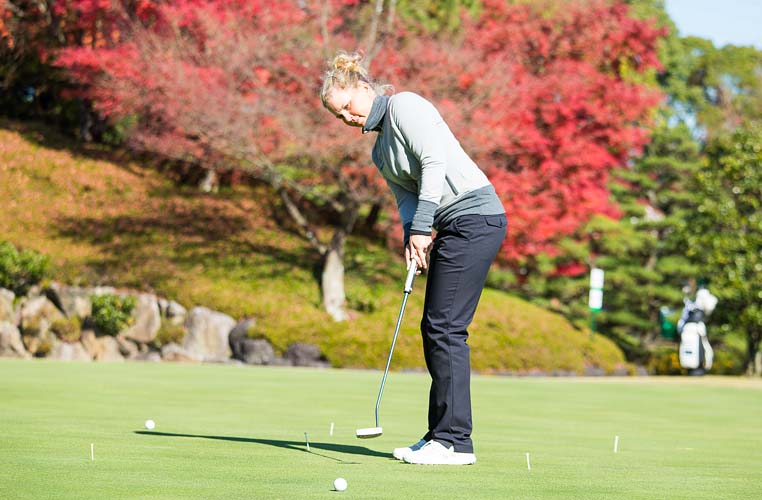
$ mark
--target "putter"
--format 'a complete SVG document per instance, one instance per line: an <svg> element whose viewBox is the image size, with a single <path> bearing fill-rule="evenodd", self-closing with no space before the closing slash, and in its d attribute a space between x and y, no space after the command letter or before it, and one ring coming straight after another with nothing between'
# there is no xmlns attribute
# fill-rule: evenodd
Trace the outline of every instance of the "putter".
<svg viewBox="0 0 762 500"><path fill-rule="evenodd" d="M380 387L375 407L375 427L367 428L361 428L356 430L356 437L362 439L367 439L381 436L383 432L382 427L379 426L379 407L392 357L408 297L412 291L413 282L417 271L417 264L415 260L411 261L404 287L404 295L387 361Z"/></svg>

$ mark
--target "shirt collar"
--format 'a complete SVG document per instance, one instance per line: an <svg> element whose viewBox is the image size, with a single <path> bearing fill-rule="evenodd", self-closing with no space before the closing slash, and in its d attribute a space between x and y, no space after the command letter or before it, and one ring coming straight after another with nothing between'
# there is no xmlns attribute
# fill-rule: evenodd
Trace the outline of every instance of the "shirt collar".
<svg viewBox="0 0 762 500"><path fill-rule="evenodd" d="M377 96L374 100L370 111L366 119L365 124L362 129L363 134L373 131L380 131L383 119L386 113L389 96Z"/></svg>

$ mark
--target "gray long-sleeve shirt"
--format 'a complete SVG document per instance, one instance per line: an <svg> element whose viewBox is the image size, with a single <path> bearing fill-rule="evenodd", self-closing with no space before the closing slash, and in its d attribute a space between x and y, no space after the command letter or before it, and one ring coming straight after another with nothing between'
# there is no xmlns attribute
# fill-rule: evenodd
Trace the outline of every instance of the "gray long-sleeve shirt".
<svg viewBox="0 0 762 500"><path fill-rule="evenodd" d="M372 153L373 160L395 196L405 232L404 237L406 243L410 234L430 234L432 229L440 229L456 217L468 214L491 215L504 214L504 209L491 184L485 175L465 152L433 104L417 94L409 92L403 92L390 97L380 96L375 99L363 131L377 130L379 134L374 145Z"/></svg>

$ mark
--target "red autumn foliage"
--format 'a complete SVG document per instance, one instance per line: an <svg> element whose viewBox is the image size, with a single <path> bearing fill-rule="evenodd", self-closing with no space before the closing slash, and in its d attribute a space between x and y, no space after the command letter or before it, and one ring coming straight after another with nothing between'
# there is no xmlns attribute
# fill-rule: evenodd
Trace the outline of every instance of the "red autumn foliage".
<svg viewBox="0 0 762 500"><path fill-rule="evenodd" d="M658 66L656 43L662 33L648 22L631 18L625 3L596 0L563 2L563 8L544 8L555 3L511 4L502 0L485 0L478 19L465 19L459 36L411 37L399 24L384 34L382 49L374 54L372 72L403 90L417 91L434 101L467 151L488 174L507 208L510 226L501 257L510 266L530 266L536 254L558 255L558 241L573 235L594 214L619 215L607 188L610 170L620 167L647 142L646 124L649 110L661 98L657 92L627 78ZM369 160L370 140L361 140L321 109L316 94L325 59L335 47L360 48L358 12L368 2L350 1L311 2L246 0L195 0L126 2L71 0L57 4L60 18L68 20L69 33L80 33L79 41L59 54L59 63L70 70L102 113L115 119L133 115L138 121L131 136L134 144L168 156L206 164L250 168L287 163L293 166L301 189L313 188L337 204L378 199L385 191Z"/></svg>
<svg viewBox="0 0 762 500"><path fill-rule="evenodd" d="M626 74L640 73L659 66L655 48L661 34L651 23L630 18L625 4L594 0L567 2L547 16L546 4L511 5L501 0L487 0L478 20L465 20L465 30L458 40L401 40L397 50L378 54L387 77L405 89L418 90L434 100L470 155L487 172L502 199L509 217L509 230L501 258L513 266L531 264L531 257L539 254L558 255L558 241L574 234L593 214L620 215L608 192L609 171L623 166L632 155L638 153L648 140L646 127L648 112L662 98L658 92L627 80Z"/></svg>

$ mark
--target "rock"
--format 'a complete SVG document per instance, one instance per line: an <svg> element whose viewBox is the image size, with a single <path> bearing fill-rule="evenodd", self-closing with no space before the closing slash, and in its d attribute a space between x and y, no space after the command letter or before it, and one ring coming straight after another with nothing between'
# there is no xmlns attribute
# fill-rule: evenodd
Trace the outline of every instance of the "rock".
<svg viewBox="0 0 762 500"><path fill-rule="evenodd" d="M138 294L136 304L133 314L134 324L121 334L125 337L143 343L148 343L154 340L161 326L161 318L160 311L157 299L154 295L148 294Z"/></svg>
<svg viewBox="0 0 762 500"><path fill-rule="evenodd" d="M97 286L99 287L89 288L89 295L107 295L105 294L113 295L117 294L116 288L108 286Z"/></svg>
<svg viewBox="0 0 762 500"><path fill-rule="evenodd" d="M117 362L123 362L125 358L121 355L119 344L115 338L111 336L102 336L96 339L100 345L99 354L94 358L96 361Z"/></svg>
<svg viewBox="0 0 762 500"><path fill-rule="evenodd" d="M172 325L182 325L186 319L187 311L182 305L174 301L169 301L165 299L159 299L159 305L162 317L167 319Z"/></svg>
<svg viewBox="0 0 762 500"><path fill-rule="evenodd" d="M163 360L168 361L193 362L203 361L201 357L193 353L181 346L175 343L169 343L162 347L161 352L161 356Z"/></svg>
<svg viewBox="0 0 762 500"><path fill-rule="evenodd" d="M156 351L148 351L139 353L129 359L132 360L137 361L152 362L162 362L161 354Z"/></svg>
<svg viewBox="0 0 762 500"><path fill-rule="evenodd" d="M306 343L293 343L288 346L286 353L284 357L294 366L325 367L330 366L326 358L322 355L319 347L315 345Z"/></svg>
<svg viewBox="0 0 762 500"><path fill-rule="evenodd" d="M250 338L250 332L255 327L256 323L254 319L247 319L237 324L229 334L229 343L233 354L233 358L244 362L248 364L265 365L270 365L275 363L276 359L275 353L271 344L265 338Z"/></svg>
<svg viewBox="0 0 762 500"><path fill-rule="evenodd" d="M261 365L269 365L274 364L276 358L274 350L271 344L265 339L244 339L240 345L241 351L241 357L236 358L248 364Z"/></svg>
<svg viewBox="0 0 762 500"><path fill-rule="evenodd" d="M22 341L27 351L38 357L45 356L50 352L56 342L55 335L50 331L50 327L53 322L66 319L65 317L46 296L37 296L21 301L19 318Z"/></svg>
<svg viewBox="0 0 762 500"><path fill-rule="evenodd" d="M124 356L128 358L132 358L139 354L139 348L137 343L125 338L121 335L117 335L115 338L118 343L120 353Z"/></svg>
<svg viewBox="0 0 762 500"><path fill-rule="evenodd" d="M15 323L14 304L15 294L11 291L0 287L0 322L4 321L12 323Z"/></svg>
<svg viewBox="0 0 762 500"><path fill-rule="evenodd" d="M204 307L194 307L189 313L185 322L185 326L188 332L182 346L190 353L204 361L211 361L229 358L232 353L229 343L229 334L236 324L233 318L220 312L212 311Z"/></svg>
<svg viewBox="0 0 762 500"><path fill-rule="evenodd" d="M610 375L615 376L629 376L630 374L630 370L625 366L617 366Z"/></svg>
<svg viewBox="0 0 762 500"><path fill-rule="evenodd" d="M80 340L83 346L92 358L94 359L98 357L102 348L102 344L98 341L94 331L92 330L84 330L81 335Z"/></svg>
<svg viewBox="0 0 762 500"><path fill-rule="evenodd" d="M30 299L24 302L21 309L21 330L23 335L35 337L44 337L49 330L50 326L53 321L64 319L65 317L47 297L43 296L39 296Z"/></svg>
<svg viewBox="0 0 762 500"><path fill-rule="evenodd" d="M12 323L5 321L0 321L0 357L9 357L30 358L31 356L29 352L25 349L21 339L21 334L17 327Z"/></svg>
<svg viewBox="0 0 762 500"><path fill-rule="evenodd" d="M91 358L84 346L79 342L73 343L57 342L50 353L49 357L50 359L66 361L91 361Z"/></svg>
<svg viewBox="0 0 762 500"><path fill-rule="evenodd" d="M35 336L22 334L22 342L27 351L31 354L37 357L44 357L50 354L51 350L57 342L55 335L48 331L48 332L42 335Z"/></svg>
<svg viewBox="0 0 762 500"><path fill-rule="evenodd" d="M87 289L78 287L70 287L55 283L45 290L45 294L48 298L52 302L69 317L77 317L83 320L92 315L92 302L90 298L91 293Z"/></svg>
<svg viewBox="0 0 762 500"><path fill-rule="evenodd" d="M587 366L585 369L584 375L587 376L605 376L606 374L604 369L599 367L593 366Z"/></svg>

